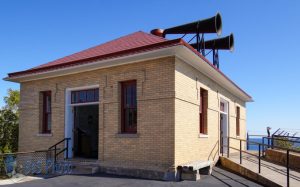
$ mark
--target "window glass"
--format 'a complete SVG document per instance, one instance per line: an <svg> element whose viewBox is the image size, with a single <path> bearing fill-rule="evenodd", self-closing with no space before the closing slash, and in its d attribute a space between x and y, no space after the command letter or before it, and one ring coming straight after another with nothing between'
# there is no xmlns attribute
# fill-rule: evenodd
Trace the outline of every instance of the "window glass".
<svg viewBox="0 0 300 187"><path fill-rule="evenodd" d="M207 116L208 100L208 91L202 88L200 90L200 98L199 115L200 133L202 134L206 134L208 133L207 120Z"/></svg>
<svg viewBox="0 0 300 187"><path fill-rule="evenodd" d="M80 91L79 94L79 102L82 103L86 102L86 91Z"/></svg>
<svg viewBox="0 0 300 187"><path fill-rule="evenodd" d="M95 95L94 96L95 90L88 90L87 93L87 102L91 102L94 101Z"/></svg>
<svg viewBox="0 0 300 187"><path fill-rule="evenodd" d="M45 92L41 92L42 98L42 111L41 109L42 114L42 118L41 133L51 133L51 91L43 91Z"/></svg>
<svg viewBox="0 0 300 187"><path fill-rule="evenodd" d="M95 99L93 100L97 102L98 100L99 102L99 89L95 89L95 95L94 93Z"/></svg>
<svg viewBox="0 0 300 187"><path fill-rule="evenodd" d="M136 81L127 81L129 82L124 82L121 84L122 90L121 89L122 94L121 98L122 98L121 104L122 110L121 108L122 114L121 112L122 124L122 132L127 133L136 133L137 129L137 108L136 85Z"/></svg>
<svg viewBox="0 0 300 187"><path fill-rule="evenodd" d="M223 112L225 112L225 103L221 102L220 105L220 110Z"/></svg>
<svg viewBox="0 0 300 187"><path fill-rule="evenodd" d="M49 113L47 117L47 130L50 131L51 131L51 113Z"/></svg>
<svg viewBox="0 0 300 187"><path fill-rule="evenodd" d="M72 91L71 94L71 102L72 104L81 103L91 102L95 102L99 101L99 90L98 88L96 89L83 90L77 91Z"/></svg>

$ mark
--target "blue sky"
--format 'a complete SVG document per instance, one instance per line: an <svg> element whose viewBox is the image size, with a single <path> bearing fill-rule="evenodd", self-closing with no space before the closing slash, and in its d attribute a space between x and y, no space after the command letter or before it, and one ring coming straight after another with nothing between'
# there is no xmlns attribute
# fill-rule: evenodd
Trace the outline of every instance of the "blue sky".
<svg viewBox="0 0 300 187"><path fill-rule="evenodd" d="M1 0L0 5L0 77L4 78L8 73L26 69L113 39L139 30L148 31L156 27L165 28L213 16L218 12L222 13L223 27L222 37L233 32L235 36L235 49L234 53L226 52L220 52L220 69L254 98L255 102L247 105L248 112L247 121L249 130L255 132L265 131L266 126L271 126L275 129L279 128L300 129L299 95L300 89L300 37L299 33L300 27L300 1L263 1L259 0L245 1L170 1L153 0L149 1L118 1L68 0L35 1ZM18 84L0 80L0 99L4 96L8 88L19 89ZM217 37L213 34L208 34L207 39ZM2 99L0 105L4 105Z"/></svg>

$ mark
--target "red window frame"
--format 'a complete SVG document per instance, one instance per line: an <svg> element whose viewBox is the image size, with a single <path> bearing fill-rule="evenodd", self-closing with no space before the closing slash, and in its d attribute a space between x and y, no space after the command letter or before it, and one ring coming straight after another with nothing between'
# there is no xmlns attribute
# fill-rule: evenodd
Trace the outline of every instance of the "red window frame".
<svg viewBox="0 0 300 187"><path fill-rule="evenodd" d="M43 91L42 94L43 108L42 117L43 115L42 124L42 133L51 133L51 114L52 110L51 105L51 91ZM49 97L49 101L48 99Z"/></svg>
<svg viewBox="0 0 300 187"><path fill-rule="evenodd" d="M237 106L236 109L236 135L239 136L240 136L240 107Z"/></svg>
<svg viewBox="0 0 300 187"><path fill-rule="evenodd" d="M137 133L137 91L136 80L133 80L129 81L121 82L121 133ZM130 88L134 90L130 90L130 93L128 93L128 89L130 89Z"/></svg>
<svg viewBox="0 0 300 187"><path fill-rule="evenodd" d="M207 116L208 100L208 91L202 88L200 90L200 98L199 115L199 130L201 134L206 134L208 133L207 126Z"/></svg>

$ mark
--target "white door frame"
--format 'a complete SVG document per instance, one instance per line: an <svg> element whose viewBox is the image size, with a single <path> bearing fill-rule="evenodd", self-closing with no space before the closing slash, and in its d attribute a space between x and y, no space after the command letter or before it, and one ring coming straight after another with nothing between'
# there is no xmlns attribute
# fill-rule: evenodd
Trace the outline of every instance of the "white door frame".
<svg viewBox="0 0 300 187"><path fill-rule="evenodd" d="M75 104L71 104L71 92L73 91L80 90L84 90L96 88L99 88L99 85L90 85L88 86L76 87L70 88L66 88L65 93L65 138L71 138L70 142L69 140L68 158L73 158L73 153L72 149L74 144L73 130L74 124L74 109L73 111L74 106L92 105L96 105L100 103L98 102L83 103ZM65 145L66 147L66 142Z"/></svg>
<svg viewBox="0 0 300 187"><path fill-rule="evenodd" d="M229 137L229 102L226 100L222 98L220 100L220 105L219 110L220 114L219 118L220 116L220 120L222 115L223 117L222 123L221 125L221 120L218 121L220 121L220 133L222 130L223 134L222 132L223 137L221 137L221 132L220 135L220 139L223 138L223 145L229 146L227 141L228 141L227 137ZM221 103L224 103L224 111L221 111ZM227 147L223 148L223 153L227 153Z"/></svg>

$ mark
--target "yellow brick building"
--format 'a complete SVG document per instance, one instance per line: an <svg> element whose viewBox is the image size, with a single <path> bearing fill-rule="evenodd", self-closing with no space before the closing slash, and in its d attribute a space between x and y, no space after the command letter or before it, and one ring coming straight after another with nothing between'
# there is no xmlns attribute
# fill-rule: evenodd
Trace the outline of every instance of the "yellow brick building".
<svg viewBox="0 0 300 187"><path fill-rule="evenodd" d="M45 149L65 138L70 138L68 158L95 158L101 166L129 168L175 174L177 166L187 162L199 160L211 160L216 162L220 153L220 137L222 131L224 136L246 138L246 103L252 100L250 96L242 90L189 45L181 39L169 40L142 32L137 32L112 41L28 70L9 74L6 80L20 83L21 87L20 121L19 134L19 151L28 151Z"/></svg>

